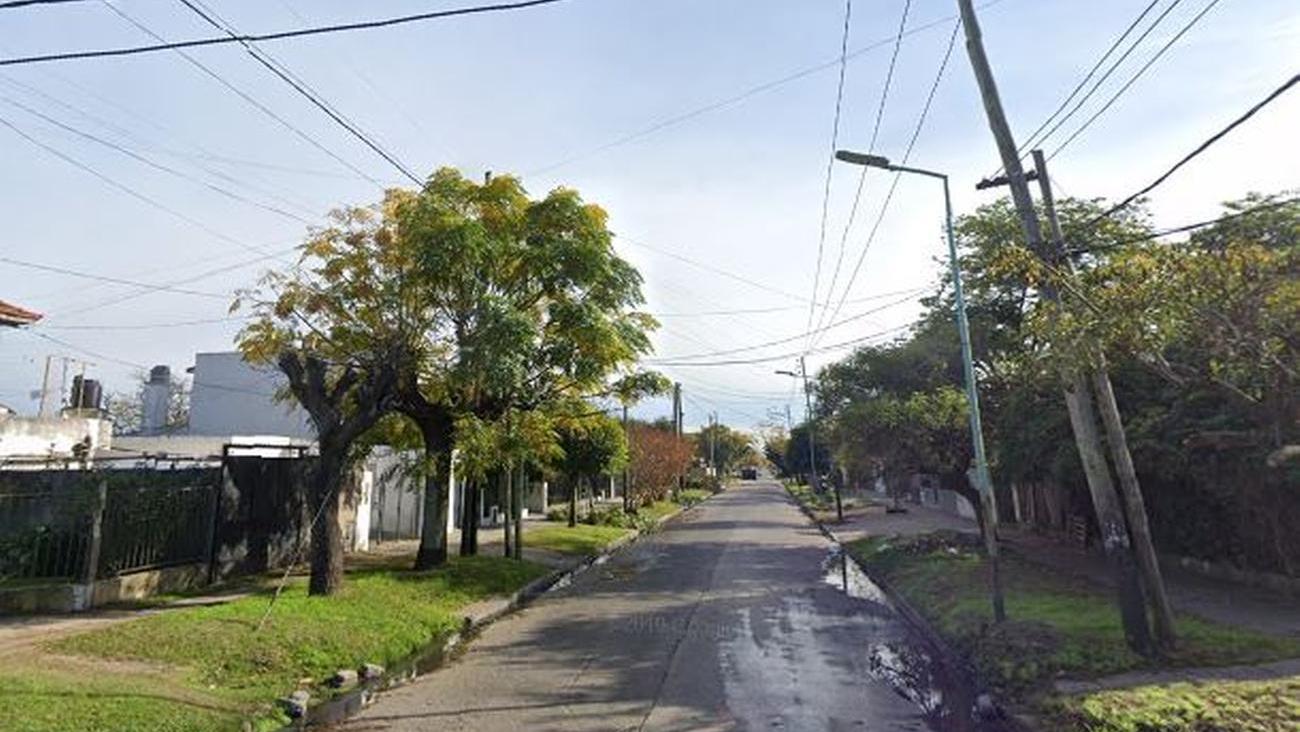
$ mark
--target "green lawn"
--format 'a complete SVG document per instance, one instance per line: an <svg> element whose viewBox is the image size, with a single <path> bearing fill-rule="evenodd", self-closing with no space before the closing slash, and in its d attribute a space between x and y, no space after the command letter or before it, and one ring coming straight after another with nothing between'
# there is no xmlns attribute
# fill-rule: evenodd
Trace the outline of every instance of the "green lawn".
<svg viewBox="0 0 1300 732"><path fill-rule="evenodd" d="M1099 732L1207 732L1225 730L1240 732L1276 732L1300 729L1300 675L1268 681L1181 683L1101 692L1058 701L1053 704L1053 717L1062 727Z"/></svg>
<svg viewBox="0 0 1300 732"><path fill-rule="evenodd" d="M530 529L525 536L524 541L525 547L541 548L568 554L583 555L598 554L613 542L631 533L630 529L615 526L580 524L571 527L559 522L551 522L537 528Z"/></svg>
<svg viewBox="0 0 1300 732"><path fill-rule="evenodd" d="M1009 625L992 628L986 564L970 541L935 535L914 542L871 538L849 544L849 550L875 572L880 574L961 651L968 654L983 677L1010 698L1026 699L1043 692L1054 677L1090 678L1148 667L1152 663L1127 649L1110 590L1049 571L1011 556L1004 557L1003 574ZM1180 614L1177 622L1181 648L1164 664L1176 666L1212 666L1248 663L1300 656L1300 639L1274 637ZM1131 714L1159 713L1155 704L1178 707L1184 697L1171 691L1163 696L1153 693L1125 697ZM1239 727L1101 727L1095 729L1172 730L1235 729ZM1117 699L1107 703L1117 709L1125 705ZM1141 700L1151 700L1154 706L1142 707Z"/></svg>
<svg viewBox="0 0 1300 732"><path fill-rule="evenodd" d="M35 656L0 670L0 729L157 730L237 729L240 720L256 716L271 723L281 720L272 702L310 679L313 695L324 693L318 684L339 668L356 668L367 661L390 666L459 629L465 605L493 596L508 594L547 571L540 565L494 557L453 558L447 567L429 572L375 568L349 572L343 592L331 598L307 597L304 578L295 578L279 599L266 626L255 629L269 602L265 593L221 605L176 609L52 641L48 652L121 662L101 669L85 664L57 662L60 656Z"/></svg>

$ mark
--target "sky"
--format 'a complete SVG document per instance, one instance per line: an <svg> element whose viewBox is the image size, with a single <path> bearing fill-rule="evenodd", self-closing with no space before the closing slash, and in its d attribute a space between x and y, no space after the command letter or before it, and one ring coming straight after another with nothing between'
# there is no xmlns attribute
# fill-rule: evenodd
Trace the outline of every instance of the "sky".
<svg viewBox="0 0 1300 732"><path fill-rule="evenodd" d="M259 44L419 177L447 164L477 178L487 171L518 174L534 197L566 185L608 210L619 253L641 269L648 311L661 317L651 363L770 359L757 364L655 367L684 385L687 426L698 426L715 410L722 422L745 428L804 412L793 370L800 351L874 335L885 340L920 312L916 299L935 285L944 248L942 190L931 178L902 177L886 208L891 174L868 173L853 226L844 232L861 172L837 163L825 198L845 10L844 0L569 0L536 8ZM189 50L0 67L0 298L47 315L36 328L0 331L0 404L32 414L47 355L79 357L109 391L131 392L140 371L156 363L182 372L199 352L230 350L240 323L227 314L232 292L292 260L292 248L333 206L376 202L384 186L411 185L404 176L237 46L223 45ZM1082 109L1042 145L1050 153L1200 11L1213 7L1050 164L1058 196L1122 198L1148 182L1300 70L1300 7L1291 0L1159 0L1145 19L1169 12ZM838 145L902 159L955 28L952 0L860 0L852 5ZM1017 141L1039 127L1148 2L985 0L979 11L987 49ZM1207 219L1244 194L1300 188L1300 91L1280 98L1151 194L1150 211L1158 228ZM215 31L178 0L89 0L0 10L0 58L148 43L211 36ZM998 197L973 185L1000 166L960 37L915 141L910 164L949 173L958 215ZM408 0L205 0L233 28L252 33L394 16L473 4ZM179 288L184 293L95 281L48 268ZM841 347L808 354L809 371L848 353ZM668 415L666 400L641 405L644 417ZM806 338L813 301L815 322L840 323ZM909 13L895 59L893 42L906 4Z"/></svg>

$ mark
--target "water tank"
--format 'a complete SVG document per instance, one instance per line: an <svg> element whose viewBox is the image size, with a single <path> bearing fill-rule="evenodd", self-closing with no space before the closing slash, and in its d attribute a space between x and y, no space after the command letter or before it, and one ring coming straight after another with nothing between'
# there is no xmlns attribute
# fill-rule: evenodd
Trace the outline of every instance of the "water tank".
<svg viewBox="0 0 1300 732"><path fill-rule="evenodd" d="M70 399L70 408L77 409L99 410L102 399L102 388L100 382L94 379L86 379L80 375L73 377Z"/></svg>

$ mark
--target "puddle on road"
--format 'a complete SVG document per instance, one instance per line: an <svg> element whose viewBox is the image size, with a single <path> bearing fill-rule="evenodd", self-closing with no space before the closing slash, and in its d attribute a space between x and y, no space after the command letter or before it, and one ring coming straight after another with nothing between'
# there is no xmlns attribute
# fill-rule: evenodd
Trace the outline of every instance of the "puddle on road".
<svg viewBox="0 0 1300 732"><path fill-rule="evenodd" d="M999 732L1013 728L1005 721L980 719L976 713L977 690L971 676L952 660L943 658L896 610L887 595L857 565L838 550L832 550L824 565L823 581L850 597L875 604L874 612L879 612L879 607L887 608L900 631L888 638L869 643L865 651L870 672L893 688L897 693L922 709L931 727L939 732Z"/></svg>

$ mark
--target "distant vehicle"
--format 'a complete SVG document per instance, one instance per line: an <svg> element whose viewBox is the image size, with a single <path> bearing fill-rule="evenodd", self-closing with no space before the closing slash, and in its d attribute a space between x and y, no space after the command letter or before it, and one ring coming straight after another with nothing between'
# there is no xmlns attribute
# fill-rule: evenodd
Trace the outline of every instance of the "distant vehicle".
<svg viewBox="0 0 1300 732"><path fill-rule="evenodd" d="M758 477L757 468L743 468L740 472L740 476L742 480L756 480Z"/></svg>

